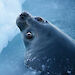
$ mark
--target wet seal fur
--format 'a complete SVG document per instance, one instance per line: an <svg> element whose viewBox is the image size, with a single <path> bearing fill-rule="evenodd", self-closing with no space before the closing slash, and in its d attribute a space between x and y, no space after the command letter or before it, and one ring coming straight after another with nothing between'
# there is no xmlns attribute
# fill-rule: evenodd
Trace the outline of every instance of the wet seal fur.
<svg viewBox="0 0 75 75"><path fill-rule="evenodd" d="M24 12L22 13L21 13L19 17L18 17L16 21L17 25L19 28L22 34L24 43L25 43L26 49L25 60L25 64L28 68L32 68L32 69L37 71L40 72L40 75L75 75L75 44L74 40L64 33L59 29L50 23L44 20L40 17L34 17L29 14L30 13Z"/></svg>

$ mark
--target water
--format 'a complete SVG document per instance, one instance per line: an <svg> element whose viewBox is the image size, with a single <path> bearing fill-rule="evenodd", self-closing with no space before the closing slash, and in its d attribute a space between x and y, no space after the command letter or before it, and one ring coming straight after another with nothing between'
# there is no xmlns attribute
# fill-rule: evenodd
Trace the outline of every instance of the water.
<svg viewBox="0 0 75 75"><path fill-rule="evenodd" d="M24 10L29 12L34 16L40 16L56 25L58 27L63 31L73 38L74 40L75 38L75 20L74 22L75 18L75 0L62 0L64 1L60 0L21 0L23 1L19 0L10 0L4 1L6 0L0 0L0 75L31 75L29 74L35 75L35 72L31 72L27 70L24 66L24 57L25 49L21 36L19 32L19 30L16 26L15 22L16 18L19 14L20 12L24 11Z"/></svg>

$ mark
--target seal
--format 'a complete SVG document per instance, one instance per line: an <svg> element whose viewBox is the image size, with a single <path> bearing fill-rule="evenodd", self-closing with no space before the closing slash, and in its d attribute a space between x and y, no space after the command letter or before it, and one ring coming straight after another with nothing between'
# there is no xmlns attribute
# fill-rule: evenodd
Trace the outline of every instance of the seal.
<svg viewBox="0 0 75 75"><path fill-rule="evenodd" d="M40 75L75 75L75 43L73 39L63 32L58 28L54 25L45 20L40 17L35 17L31 16L29 13L26 12L24 12L20 14L16 21L17 25L21 32L25 46L26 46L25 62L26 67L29 68L33 68L31 69L38 71L36 72L40 72Z"/></svg>

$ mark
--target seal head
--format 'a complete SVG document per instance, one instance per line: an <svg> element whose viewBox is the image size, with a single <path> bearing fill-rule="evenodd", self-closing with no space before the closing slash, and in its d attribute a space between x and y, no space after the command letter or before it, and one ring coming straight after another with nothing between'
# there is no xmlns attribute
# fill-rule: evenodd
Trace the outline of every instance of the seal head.
<svg viewBox="0 0 75 75"><path fill-rule="evenodd" d="M17 25L19 28L22 34L24 43L25 43L26 49L25 60L25 64L28 68L32 68L33 69L41 72L40 75L75 75L75 44L73 40L67 35L61 31L56 27L52 24L45 20L40 17L34 17L29 14L30 13L24 12L22 13L21 13L19 17L18 17L16 21Z"/></svg>

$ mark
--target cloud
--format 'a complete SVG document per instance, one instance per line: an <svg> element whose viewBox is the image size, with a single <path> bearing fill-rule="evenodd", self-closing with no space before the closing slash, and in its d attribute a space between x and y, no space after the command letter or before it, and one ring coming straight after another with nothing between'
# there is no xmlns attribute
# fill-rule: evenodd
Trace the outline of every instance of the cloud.
<svg viewBox="0 0 75 75"><path fill-rule="evenodd" d="M4 48L8 45L8 41L11 41L19 32L17 27L16 26L16 22L15 22L17 17L22 11L21 4L22 6L23 0L22 1L18 0L6 0L8 1L4 0L0 0L0 54L2 52L3 48Z"/></svg>

